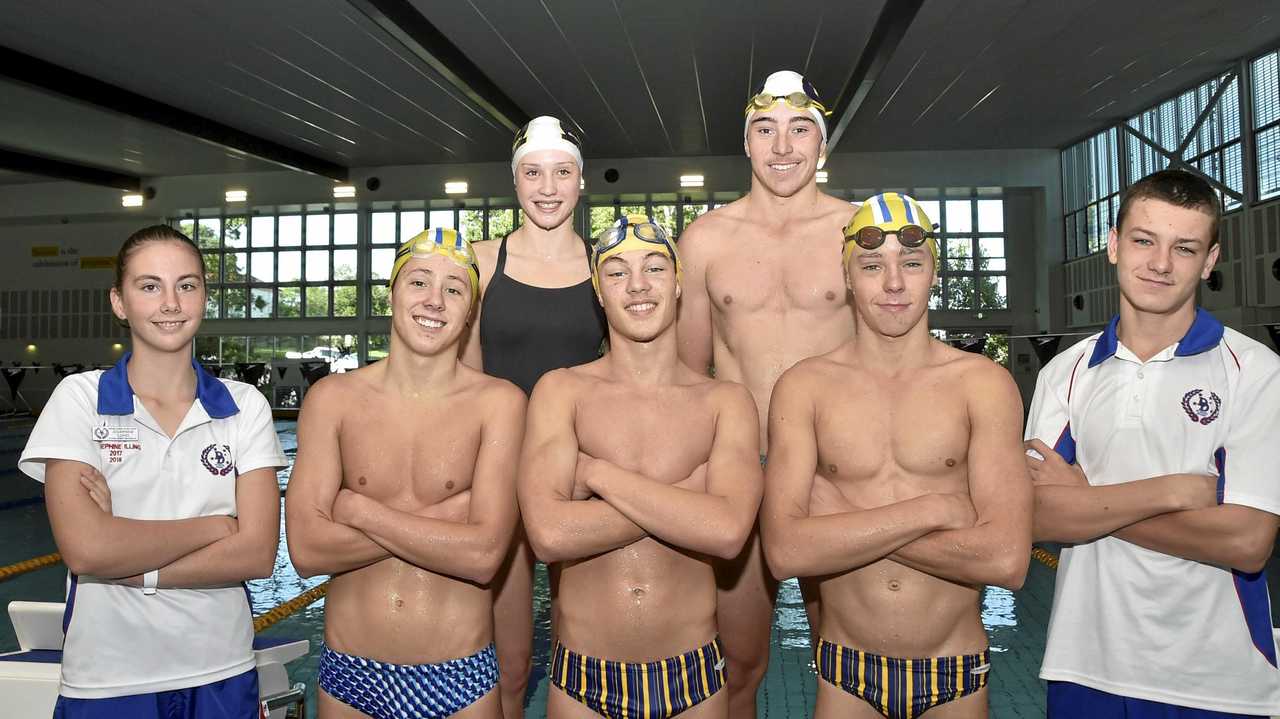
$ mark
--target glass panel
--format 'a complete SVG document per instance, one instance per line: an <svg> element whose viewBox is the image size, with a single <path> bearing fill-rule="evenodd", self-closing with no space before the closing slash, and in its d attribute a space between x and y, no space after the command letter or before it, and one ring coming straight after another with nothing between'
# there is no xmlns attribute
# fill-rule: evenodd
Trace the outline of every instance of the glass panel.
<svg viewBox="0 0 1280 719"><path fill-rule="evenodd" d="M231 247L244 247L246 237L248 232L248 228L244 217L230 217L225 219L225 224L223 229L225 245Z"/></svg>
<svg viewBox="0 0 1280 719"><path fill-rule="evenodd" d="M973 276L949 276L944 278L944 291L946 309L973 309L974 280Z"/></svg>
<svg viewBox="0 0 1280 719"><path fill-rule="evenodd" d="M220 361L220 338L216 336L196 336L194 339L194 354L198 361L216 363Z"/></svg>
<svg viewBox="0 0 1280 719"><path fill-rule="evenodd" d="M972 257L972 242L971 238L965 237L951 237L946 239L945 257L955 259Z"/></svg>
<svg viewBox="0 0 1280 719"><path fill-rule="evenodd" d="M357 250L352 250L338 250L333 253L333 260L334 264L333 273L334 280L356 280Z"/></svg>
<svg viewBox="0 0 1280 719"><path fill-rule="evenodd" d="M275 281L274 253L270 251L259 251L251 253L250 281L260 283L270 283Z"/></svg>
<svg viewBox="0 0 1280 719"><path fill-rule="evenodd" d="M292 250L279 252L278 281L283 283L292 282L297 282L301 280L301 264L302 260L300 251Z"/></svg>
<svg viewBox="0 0 1280 719"><path fill-rule="evenodd" d="M194 239L201 248L208 248L210 249L219 247L219 239L221 236L221 220L217 218L210 219L200 219L198 224L197 231L198 236ZM228 243L229 246L244 246L242 245L232 245Z"/></svg>
<svg viewBox="0 0 1280 719"><path fill-rule="evenodd" d="M978 226L979 232L1004 232L1003 200L977 200Z"/></svg>
<svg viewBox="0 0 1280 719"><path fill-rule="evenodd" d="M667 232L668 236L675 237L676 233L676 222L677 206L673 205L654 205L652 215L655 222Z"/></svg>
<svg viewBox="0 0 1280 719"><path fill-rule="evenodd" d="M296 247L302 245L302 217L299 215L286 215L278 218L278 229L279 237L278 241L280 246Z"/></svg>
<svg viewBox="0 0 1280 719"><path fill-rule="evenodd" d="M371 244L394 244L396 240L395 228L396 212L373 212L371 216Z"/></svg>
<svg viewBox="0 0 1280 719"><path fill-rule="evenodd" d="M221 290L217 289L213 289L208 292L204 317L210 319L217 319L219 315L220 302L219 301Z"/></svg>
<svg viewBox="0 0 1280 719"><path fill-rule="evenodd" d="M940 284L934 284L931 288L930 292L929 305L929 309L943 309L942 302L942 288Z"/></svg>
<svg viewBox="0 0 1280 719"><path fill-rule="evenodd" d="M228 288L225 292L225 312L224 316L229 319L241 319L246 317L246 290L242 287L240 288Z"/></svg>
<svg viewBox="0 0 1280 719"><path fill-rule="evenodd" d="M611 226L615 221L615 208L611 206L590 207L590 231L593 238L597 236L603 231Z"/></svg>
<svg viewBox="0 0 1280 719"><path fill-rule="evenodd" d="M385 359L389 352L389 335L383 334L368 334L367 357L370 362Z"/></svg>
<svg viewBox="0 0 1280 719"><path fill-rule="evenodd" d="M456 229L454 214L454 210L432 210L429 215L429 222L428 227L435 228L443 228Z"/></svg>
<svg viewBox="0 0 1280 719"><path fill-rule="evenodd" d="M328 214L310 214L306 216L306 226L305 241L308 246L324 246L330 244L330 219Z"/></svg>
<svg viewBox="0 0 1280 719"><path fill-rule="evenodd" d="M962 257L955 259L947 259L945 262L945 269L949 271L971 271L973 268L973 258Z"/></svg>
<svg viewBox="0 0 1280 719"><path fill-rule="evenodd" d="M513 213L511 209L496 209L488 211L488 239L499 239L504 237L514 230Z"/></svg>
<svg viewBox="0 0 1280 719"><path fill-rule="evenodd" d="M978 284L980 308L985 309L1007 309L1007 280L1005 276L978 277Z"/></svg>
<svg viewBox="0 0 1280 719"><path fill-rule="evenodd" d="M305 287L306 305L305 309L307 317L325 317L329 316L329 288L326 286L322 287Z"/></svg>
<svg viewBox="0 0 1280 719"><path fill-rule="evenodd" d="M1003 257L996 259L984 259L980 261L980 265L978 269L989 271L998 271L1002 272L1007 270L1006 261Z"/></svg>
<svg viewBox="0 0 1280 719"><path fill-rule="evenodd" d="M272 314L274 302L273 295L273 290L269 288L252 288L252 292L250 309L252 318L270 318Z"/></svg>
<svg viewBox="0 0 1280 719"><path fill-rule="evenodd" d="M459 212L460 218L460 229L465 239L474 242L482 241L488 239L484 233L484 212L481 210L462 210Z"/></svg>
<svg viewBox="0 0 1280 719"><path fill-rule="evenodd" d="M305 278L307 282L324 282L330 280L330 269L329 264L330 256L330 252L326 250L309 250L306 252L305 265Z"/></svg>
<svg viewBox="0 0 1280 719"><path fill-rule="evenodd" d="M935 200L920 200L919 202L933 223L941 223L941 214L940 203Z"/></svg>
<svg viewBox="0 0 1280 719"><path fill-rule="evenodd" d="M205 280L206 284L216 284L221 282L221 254L214 252L204 252L203 257L205 268Z"/></svg>
<svg viewBox="0 0 1280 719"><path fill-rule="evenodd" d="M273 216L255 216L251 218L251 236L252 246L257 248L268 247L273 247L275 244L275 222L276 218Z"/></svg>
<svg viewBox="0 0 1280 719"><path fill-rule="evenodd" d="M630 205L622 206L618 209L621 215L635 214L648 215L648 210L646 206L642 204L637 205Z"/></svg>
<svg viewBox="0 0 1280 719"><path fill-rule="evenodd" d="M400 213L400 234L399 241L404 242L425 230L426 213L423 211L405 211Z"/></svg>
<svg viewBox="0 0 1280 719"><path fill-rule="evenodd" d="M249 338L249 356L248 361L255 362L267 362L274 358L275 350L275 336L254 336Z"/></svg>
<svg viewBox="0 0 1280 719"><path fill-rule="evenodd" d="M1256 134L1257 151L1258 191L1260 199L1264 200L1280 195L1280 126L1276 126Z"/></svg>
<svg viewBox="0 0 1280 719"><path fill-rule="evenodd" d="M195 230L196 224L194 219L181 219L178 223L178 230L194 241L198 242L200 238L196 237Z"/></svg>
<svg viewBox="0 0 1280 719"><path fill-rule="evenodd" d="M978 239L979 249L979 256L985 258L1005 257L1004 238L1000 237L983 237Z"/></svg>
<svg viewBox="0 0 1280 719"><path fill-rule="evenodd" d="M371 250L370 278L375 279L388 280L390 277L390 272L392 268L396 250L387 248L389 249L375 249Z"/></svg>
<svg viewBox="0 0 1280 719"><path fill-rule="evenodd" d="M333 296L333 316L338 317L353 317L357 316L358 301L358 294L356 285L340 285L334 287Z"/></svg>
<svg viewBox="0 0 1280 719"><path fill-rule="evenodd" d="M280 287L277 291L278 304L277 311L277 316L283 318L296 318L301 316L301 288L297 287Z"/></svg>
<svg viewBox="0 0 1280 719"><path fill-rule="evenodd" d="M945 218L942 230L948 233L964 233L972 231L972 203L968 200L948 200L945 204Z"/></svg>
<svg viewBox="0 0 1280 719"><path fill-rule="evenodd" d="M333 227L334 244L339 245L353 245L357 244L358 224L358 217L356 213L338 213L333 216L334 229Z"/></svg>
<svg viewBox="0 0 1280 719"><path fill-rule="evenodd" d="M371 284L369 288L370 302L370 317L386 317L391 315L389 297L389 288L384 284Z"/></svg>
<svg viewBox="0 0 1280 719"><path fill-rule="evenodd" d="M247 253L241 252L229 253L224 255L224 282L229 283L240 283L245 282L248 274L247 257Z"/></svg>
<svg viewBox="0 0 1280 719"><path fill-rule="evenodd" d="M300 337L291 335L276 336L276 343L275 358L297 358L300 354L301 350Z"/></svg>
<svg viewBox="0 0 1280 719"><path fill-rule="evenodd" d="M232 364L236 362L243 362L248 360L248 354L247 347L249 338L242 336L234 337L221 337L221 364Z"/></svg>

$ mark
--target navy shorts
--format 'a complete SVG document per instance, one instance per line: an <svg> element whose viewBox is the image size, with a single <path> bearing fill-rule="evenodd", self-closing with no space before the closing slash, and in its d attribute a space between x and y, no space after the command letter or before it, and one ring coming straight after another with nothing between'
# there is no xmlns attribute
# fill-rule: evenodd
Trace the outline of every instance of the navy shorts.
<svg viewBox="0 0 1280 719"><path fill-rule="evenodd" d="M259 719L259 691L257 669L251 669L242 674L220 681L192 688L107 698L89 699L58 697L52 719L116 719L126 717L130 719Z"/></svg>
<svg viewBox="0 0 1280 719"><path fill-rule="evenodd" d="M1047 719L1071 719L1075 717L1086 717L1090 719L1231 719L1252 716L1185 707L1146 700L1120 696L1069 682L1049 681L1047 693Z"/></svg>

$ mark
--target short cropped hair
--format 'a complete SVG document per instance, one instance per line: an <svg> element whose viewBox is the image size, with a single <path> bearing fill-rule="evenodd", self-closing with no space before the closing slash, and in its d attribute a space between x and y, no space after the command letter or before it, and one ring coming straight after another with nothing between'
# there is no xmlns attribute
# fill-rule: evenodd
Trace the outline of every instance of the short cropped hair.
<svg viewBox="0 0 1280 719"><path fill-rule="evenodd" d="M1183 208L1200 210L1211 217L1210 248L1219 242L1218 230L1222 212L1222 206L1218 194L1206 180L1192 173L1175 169L1166 169L1151 174L1134 183L1123 193L1116 218L1116 231L1120 232L1131 205L1139 199L1155 199Z"/></svg>

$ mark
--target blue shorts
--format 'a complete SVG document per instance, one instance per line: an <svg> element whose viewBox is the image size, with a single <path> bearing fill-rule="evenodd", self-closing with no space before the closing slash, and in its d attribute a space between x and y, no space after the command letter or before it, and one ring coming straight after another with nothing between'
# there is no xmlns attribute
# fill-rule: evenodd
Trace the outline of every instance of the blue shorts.
<svg viewBox="0 0 1280 719"><path fill-rule="evenodd" d="M243 673L224 680L192 688L107 698L89 699L58 697L53 716L54 719L116 719L124 717L131 719L259 719L259 690L257 670L251 669Z"/></svg>
<svg viewBox="0 0 1280 719"><path fill-rule="evenodd" d="M1091 719L1229 719L1252 716L1185 707L1116 695L1069 682L1049 681L1047 692L1047 719L1068 719L1076 717L1087 717Z"/></svg>

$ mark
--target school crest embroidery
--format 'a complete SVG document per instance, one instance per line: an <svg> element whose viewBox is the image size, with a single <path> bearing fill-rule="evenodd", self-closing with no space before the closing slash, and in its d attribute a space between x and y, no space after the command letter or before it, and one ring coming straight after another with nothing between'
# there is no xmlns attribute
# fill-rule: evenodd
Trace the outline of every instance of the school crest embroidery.
<svg viewBox="0 0 1280 719"><path fill-rule="evenodd" d="M1199 389L1193 389L1184 395L1181 405L1187 415L1192 421L1206 426L1218 418L1221 407L1221 400L1217 394Z"/></svg>
<svg viewBox="0 0 1280 719"><path fill-rule="evenodd" d="M210 444L201 452L201 462L208 471L215 476L225 476L232 471L234 464L230 446L223 444Z"/></svg>

